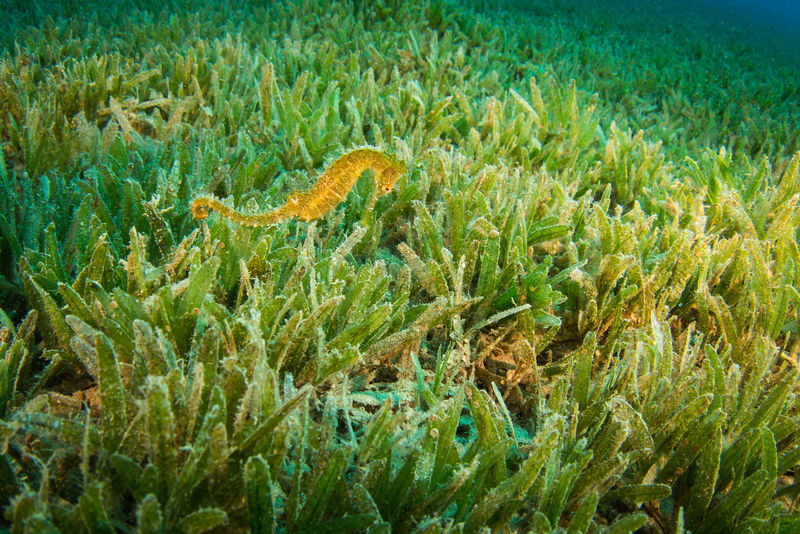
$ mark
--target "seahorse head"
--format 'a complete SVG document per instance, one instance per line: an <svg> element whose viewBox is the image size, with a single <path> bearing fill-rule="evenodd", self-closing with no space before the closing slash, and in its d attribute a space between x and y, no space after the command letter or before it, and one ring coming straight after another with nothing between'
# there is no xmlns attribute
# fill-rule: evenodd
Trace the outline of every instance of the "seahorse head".
<svg viewBox="0 0 800 534"><path fill-rule="evenodd" d="M387 164L382 171L378 172L376 177L379 191L382 194L386 194L392 191L397 178L406 172L406 167L405 163L387 154L386 153Z"/></svg>

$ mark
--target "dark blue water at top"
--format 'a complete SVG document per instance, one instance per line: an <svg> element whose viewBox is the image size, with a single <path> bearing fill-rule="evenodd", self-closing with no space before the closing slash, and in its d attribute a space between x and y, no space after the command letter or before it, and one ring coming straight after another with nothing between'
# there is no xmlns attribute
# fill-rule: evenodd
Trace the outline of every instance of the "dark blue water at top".
<svg viewBox="0 0 800 534"><path fill-rule="evenodd" d="M601 3L593 0L575 0L575 6L579 9L596 10L601 9L611 18L618 16L623 24L630 24L632 15L637 18L654 33L669 30L698 32L707 40L719 39L719 45L723 46L727 38L739 46L757 50L767 57L784 60L800 65L800 0L607 0Z"/></svg>

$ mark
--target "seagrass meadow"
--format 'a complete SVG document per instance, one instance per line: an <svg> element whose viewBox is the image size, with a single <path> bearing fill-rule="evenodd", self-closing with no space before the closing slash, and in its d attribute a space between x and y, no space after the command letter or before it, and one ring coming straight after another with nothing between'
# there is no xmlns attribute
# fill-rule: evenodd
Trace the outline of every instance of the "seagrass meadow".
<svg viewBox="0 0 800 534"><path fill-rule="evenodd" d="M800 533L800 346L798 342L800 253L800 62L790 36L772 30L767 41L751 29L696 12L693 25L661 3L619 1L614 13L588 2L484 2L151 0L5 2L0 44L0 531L122 533L277 532ZM377 164L350 164L365 171L322 216L254 219L292 200L312 198L319 178L345 154L371 154ZM235 221L267 221L254 228Z"/></svg>

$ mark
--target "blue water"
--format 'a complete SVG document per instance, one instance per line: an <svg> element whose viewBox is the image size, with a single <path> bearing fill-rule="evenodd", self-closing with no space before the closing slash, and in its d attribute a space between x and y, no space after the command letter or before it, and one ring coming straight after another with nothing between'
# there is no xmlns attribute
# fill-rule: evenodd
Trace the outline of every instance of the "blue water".
<svg viewBox="0 0 800 534"><path fill-rule="evenodd" d="M717 16L722 21L734 25L738 25L753 32L752 37L756 39L762 39L767 43L775 42L779 46L777 39L787 39L795 45L794 53L800 56L800 1L796 0L707 0L702 2L689 2L696 5L695 9L709 16Z"/></svg>
<svg viewBox="0 0 800 534"><path fill-rule="evenodd" d="M757 23L765 22L777 23L784 26L789 30L800 31L800 3L796 0L772 0L768 1L762 0L708 0L703 2L695 2L700 5L705 5L707 9L713 9L734 16L743 17Z"/></svg>
<svg viewBox="0 0 800 534"><path fill-rule="evenodd" d="M736 37L769 56L781 57L800 64L800 0L672 0L664 3L669 7L686 13L688 24L694 15L705 19L710 26L719 30L733 32Z"/></svg>

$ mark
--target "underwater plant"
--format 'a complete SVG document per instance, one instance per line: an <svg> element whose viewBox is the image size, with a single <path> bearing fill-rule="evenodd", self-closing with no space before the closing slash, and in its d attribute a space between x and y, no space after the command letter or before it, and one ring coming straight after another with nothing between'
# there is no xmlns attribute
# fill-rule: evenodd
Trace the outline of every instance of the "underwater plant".
<svg viewBox="0 0 800 534"><path fill-rule="evenodd" d="M0 71L0 532L283 532L419 533L528 532L564 534L800 533L800 208L800 136L796 72L743 51L736 63L698 31L655 33L661 22L617 12L620 36L648 30L653 39L609 39L607 6L564 7L558 0L355 2L199 0L192 5L170 0L86 0L74 15L50 2L15 2L27 22L0 20ZM291 192L283 205L259 215L256 206ZM306 176L340 153L307 191ZM238 224L196 224L214 212Z"/></svg>

